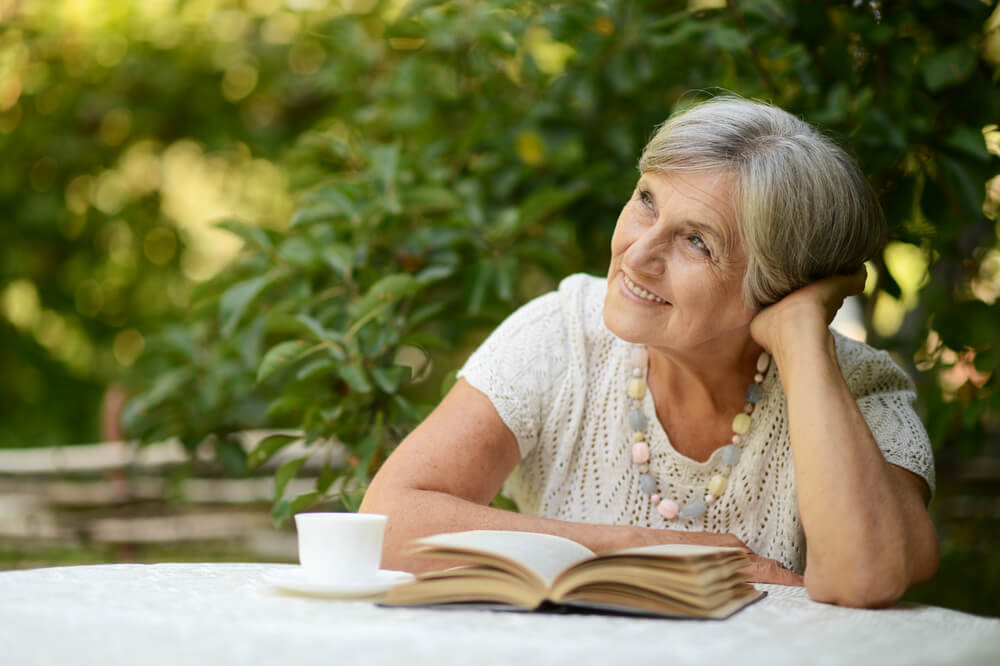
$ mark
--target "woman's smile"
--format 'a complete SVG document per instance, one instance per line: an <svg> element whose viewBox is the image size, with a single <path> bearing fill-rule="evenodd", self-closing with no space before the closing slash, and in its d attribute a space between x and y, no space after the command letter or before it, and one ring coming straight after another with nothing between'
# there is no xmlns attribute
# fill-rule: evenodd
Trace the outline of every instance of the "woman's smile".
<svg viewBox="0 0 1000 666"><path fill-rule="evenodd" d="M622 272L622 277L621 286L626 295L635 299L646 305L669 305L669 302L650 292L630 279L626 273Z"/></svg>

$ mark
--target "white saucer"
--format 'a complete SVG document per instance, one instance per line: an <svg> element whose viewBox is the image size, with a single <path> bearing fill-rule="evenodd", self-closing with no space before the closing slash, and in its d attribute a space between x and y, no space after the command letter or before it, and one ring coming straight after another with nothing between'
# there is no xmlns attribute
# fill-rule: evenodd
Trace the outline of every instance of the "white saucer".
<svg viewBox="0 0 1000 666"><path fill-rule="evenodd" d="M273 572L265 576L263 580L268 584L284 591L325 598L358 598L369 597L383 593L395 586L413 581L413 574L403 571L379 570L373 578L362 580L340 581L327 581L310 578L300 566Z"/></svg>

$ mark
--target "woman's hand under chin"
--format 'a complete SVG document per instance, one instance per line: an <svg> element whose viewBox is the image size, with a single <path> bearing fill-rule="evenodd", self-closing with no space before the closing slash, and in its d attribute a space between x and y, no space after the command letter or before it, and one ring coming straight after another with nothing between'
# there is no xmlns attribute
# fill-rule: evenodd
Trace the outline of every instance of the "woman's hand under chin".
<svg viewBox="0 0 1000 666"><path fill-rule="evenodd" d="M751 321L750 332L753 339L772 355L786 345L801 339L803 335L826 335L829 326L845 298L863 292L868 272L863 264L855 273L848 275L835 275L810 284L793 292L777 302L761 310Z"/></svg>

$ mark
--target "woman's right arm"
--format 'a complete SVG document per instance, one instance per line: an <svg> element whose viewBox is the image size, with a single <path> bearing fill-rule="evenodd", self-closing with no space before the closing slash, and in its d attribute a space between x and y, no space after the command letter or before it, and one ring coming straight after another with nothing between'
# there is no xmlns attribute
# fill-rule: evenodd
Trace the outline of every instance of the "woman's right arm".
<svg viewBox="0 0 1000 666"><path fill-rule="evenodd" d="M385 463L372 481L361 507L362 512L385 514L389 517L385 539L382 567L418 571L440 568L443 562L409 557L406 545L413 539L439 533L476 529L486 529L539 532L562 536L578 542L597 552L662 543L692 543L746 547L733 535L653 529L642 527L571 522L526 515L488 507L519 460L519 450L516 439L485 395L461 378L433 413L407 437ZM755 579L799 585L794 575L767 558L755 558Z"/></svg>

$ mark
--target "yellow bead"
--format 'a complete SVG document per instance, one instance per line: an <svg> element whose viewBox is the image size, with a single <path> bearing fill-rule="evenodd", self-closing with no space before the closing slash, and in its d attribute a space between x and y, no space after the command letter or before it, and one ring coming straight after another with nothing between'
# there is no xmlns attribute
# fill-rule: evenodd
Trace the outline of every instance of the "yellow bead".
<svg viewBox="0 0 1000 666"><path fill-rule="evenodd" d="M635 431L634 434L634 440L637 442L644 441L645 437L644 438L644 433L640 431Z"/></svg>
<svg viewBox="0 0 1000 666"><path fill-rule="evenodd" d="M751 423L751 419L749 415L744 413L740 413L733 419L732 426L733 433L734 432L741 435L746 433L749 429Z"/></svg>
<svg viewBox="0 0 1000 666"><path fill-rule="evenodd" d="M711 479L709 485L709 493L712 495L717 497L722 495L726 490L728 483L728 477L716 473Z"/></svg>
<svg viewBox="0 0 1000 666"><path fill-rule="evenodd" d="M642 399L644 397L646 389L646 384L642 379L634 378L628 382L627 389L628 396L633 399L638 400Z"/></svg>

